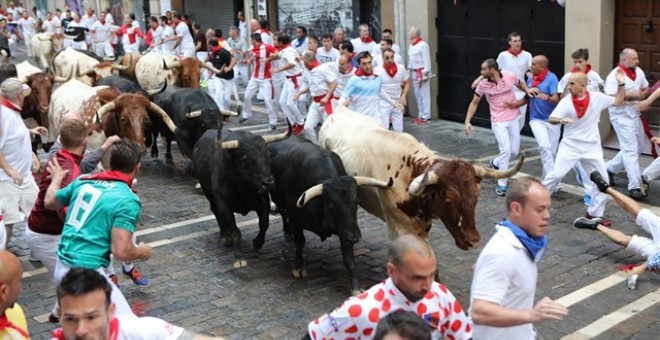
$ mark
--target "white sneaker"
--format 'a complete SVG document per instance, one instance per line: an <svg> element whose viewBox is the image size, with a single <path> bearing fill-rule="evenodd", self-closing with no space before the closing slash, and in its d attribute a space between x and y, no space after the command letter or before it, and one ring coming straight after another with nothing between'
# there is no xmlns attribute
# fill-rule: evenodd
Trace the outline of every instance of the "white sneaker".
<svg viewBox="0 0 660 340"><path fill-rule="evenodd" d="M629 276L627 280L627 285L628 289L633 290L635 290L638 277L638 275L636 274L632 274L634 275Z"/></svg>

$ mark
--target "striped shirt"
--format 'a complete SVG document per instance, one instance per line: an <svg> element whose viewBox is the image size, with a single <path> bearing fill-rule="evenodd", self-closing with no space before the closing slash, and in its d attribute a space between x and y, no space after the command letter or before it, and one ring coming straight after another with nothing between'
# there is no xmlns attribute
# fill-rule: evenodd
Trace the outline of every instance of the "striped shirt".
<svg viewBox="0 0 660 340"><path fill-rule="evenodd" d="M278 52L277 51L276 48L271 45L261 43L253 47L250 51L254 59L255 68L254 71L253 78L260 79L260 80L267 79L271 79L271 63L265 59Z"/></svg>

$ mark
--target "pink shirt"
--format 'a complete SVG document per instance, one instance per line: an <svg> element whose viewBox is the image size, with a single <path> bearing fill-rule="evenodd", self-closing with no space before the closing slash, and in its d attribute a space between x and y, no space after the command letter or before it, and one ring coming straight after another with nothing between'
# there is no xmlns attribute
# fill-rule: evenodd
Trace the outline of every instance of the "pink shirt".
<svg viewBox="0 0 660 340"><path fill-rule="evenodd" d="M480 82L474 92L481 97L485 94L490 107L491 117L491 123L497 123L509 121L519 118L520 113L518 108L508 109L504 106L506 102L517 102L514 93L514 89L520 80L514 73L502 70L500 79L496 84L485 79Z"/></svg>

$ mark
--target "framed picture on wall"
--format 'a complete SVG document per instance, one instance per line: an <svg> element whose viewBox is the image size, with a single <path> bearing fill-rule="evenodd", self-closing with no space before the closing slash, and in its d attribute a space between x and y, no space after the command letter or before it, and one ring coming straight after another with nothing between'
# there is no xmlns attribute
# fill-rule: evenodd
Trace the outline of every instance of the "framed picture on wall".
<svg viewBox="0 0 660 340"><path fill-rule="evenodd" d="M278 0L278 26L280 31L286 32L290 36L295 37L295 28L298 26L303 26L307 28L309 36L314 36L321 37L324 33L328 33L332 34L337 27L343 27L346 32L347 36L354 30L354 13L353 0Z"/></svg>

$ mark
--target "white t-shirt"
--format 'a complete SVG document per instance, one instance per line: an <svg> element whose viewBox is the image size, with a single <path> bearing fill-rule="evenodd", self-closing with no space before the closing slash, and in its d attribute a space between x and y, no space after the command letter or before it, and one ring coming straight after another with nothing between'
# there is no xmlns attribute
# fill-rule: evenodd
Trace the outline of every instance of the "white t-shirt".
<svg viewBox="0 0 660 340"><path fill-rule="evenodd" d="M102 25L101 21L97 21L92 24L90 31L95 31L95 33L97 41L102 42L109 41L111 34L112 24L107 21L103 24Z"/></svg>
<svg viewBox="0 0 660 340"><path fill-rule="evenodd" d="M497 231L482 250L476 262L471 289L470 305L476 299L492 302L508 309L532 309L534 304L535 291L538 273L536 264L529 256L527 251L510 229L497 225ZM484 339L502 339L531 340L535 338L532 324L527 324L504 328L473 324L473 339L477 340Z"/></svg>
<svg viewBox="0 0 660 340"><path fill-rule="evenodd" d="M81 22L85 25L83 26L91 30L92 25L97 21L97 18L95 14L91 15L93 16L89 16L86 14L81 17Z"/></svg>
<svg viewBox="0 0 660 340"><path fill-rule="evenodd" d="M383 63L383 58L382 54L377 54L379 55L375 55L372 60L372 67L374 67L374 68L382 65ZM402 57L399 54L395 54L394 57L396 65L397 64L404 64Z"/></svg>
<svg viewBox="0 0 660 340"><path fill-rule="evenodd" d="M590 91L601 92L601 86L604 86L604 82L597 72L592 70L587 73L587 89ZM558 84L557 92L562 94L565 90L568 91L566 87L568 83L570 76L573 73L568 72L561 78Z"/></svg>
<svg viewBox="0 0 660 340"><path fill-rule="evenodd" d="M328 84L332 82L338 80L335 72L330 64L321 64L312 70L307 73L305 77L308 88L311 96L314 97L327 94L328 92ZM334 97L338 94L334 93Z"/></svg>
<svg viewBox="0 0 660 340"><path fill-rule="evenodd" d="M378 47L378 44L374 41L367 43L362 42L362 40L358 37L359 38L352 39L351 42L354 48L354 52L357 56L360 52L366 51L370 52L375 48L373 47Z"/></svg>
<svg viewBox="0 0 660 340"><path fill-rule="evenodd" d="M504 51L499 54L497 60L496 60L501 70L511 72L515 74L520 80L525 81L525 74L531 66L532 61L532 57L531 53L523 50L521 53L515 56L507 51ZM518 87L514 88L514 92L522 92Z"/></svg>
<svg viewBox="0 0 660 340"><path fill-rule="evenodd" d="M106 22L110 23L112 25L114 24L114 20L113 16L109 13L107 13L105 18Z"/></svg>
<svg viewBox="0 0 660 340"><path fill-rule="evenodd" d="M382 65L375 68L374 73L378 75L382 80L382 90L393 100L399 102L402 91L402 86L405 81L409 79L409 74L405 68L404 64L397 63L397 71L393 78L388 74ZM387 104L388 108L392 105Z"/></svg>
<svg viewBox="0 0 660 340"><path fill-rule="evenodd" d="M316 54L316 58L320 63L337 62L338 59L340 55L339 51L333 47L330 51L326 51L324 47L319 47Z"/></svg>
<svg viewBox="0 0 660 340"><path fill-rule="evenodd" d="M301 74L301 68L299 62L296 61L298 54L295 48L291 46L288 46L281 51L280 58L281 63L282 61L282 66L286 66L288 64L294 64L294 67L283 72L280 72L285 76L292 76Z"/></svg>
<svg viewBox="0 0 660 340"><path fill-rule="evenodd" d="M644 72L641 68L637 67L636 70L636 76L634 81L627 76L625 76L625 91L629 91L637 89L646 89L649 85ZM623 105L617 106L610 106L609 111L610 115L625 114L631 117L638 117L641 113L633 108L639 101L627 101ZM616 71L619 67L615 67L607 76L605 82L605 93L609 95L615 95L618 89L618 82L616 79Z"/></svg>
<svg viewBox="0 0 660 340"><path fill-rule="evenodd" d="M169 40L171 41L164 42L161 46L161 51L165 53L174 55L177 54L177 51L171 51L174 46L176 42L173 40ZM175 35L172 27L166 24L163 28L162 39L169 37L173 37Z"/></svg>
<svg viewBox="0 0 660 340"><path fill-rule="evenodd" d="M27 19L23 18L19 19L17 23L20 27L23 33L27 35L32 35L36 34L36 30L34 26L36 24L36 20L32 17L28 17Z"/></svg>
<svg viewBox="0 0 660 340"><path fill-rule="evenodd" d="M343 91L347 84L349 79L350 79L354 76L357 69L350 64L351 69L345 74L340 72L338 67L338 63L330 63L335 71L337 75L337 79L338 81L337 86L335 90L335 96L340 97L343 93Z"/></svg>
<svg viewBox="0 0 660 340"><path fill-rule="evenodd" d="M183 51L195 51L195 45L190 30L185 22L182 21L176 26L175 31L176 35L182 37L181 43L178 47Z"/></svg>
<svg viewBox="0 0 660 340"><path fill-rule="evenodd" d="M8 164L12 166L18 173L25 177L31 176L31 169L32 157L30 133L21 118L20 113L2 105L0 108L0 150ZM5 172L4 170L0 169L0 181L13 181Z"/></svg>
<svg viewBox="0 0 660 340"><path fill-rule="evenodd" d="M580 146L587 142L592 142L600 148L600 138L598 126L600 118L601 112L614 104L615 98L596 91L589 91L590 98L588 108L583 117L578 119L572 100L572 95L570 94L562 98L549 117L564 118L572 118L573 122L564 126L564 134L561 143L570 143L574 141Z"/></svg>
<svg viewBox="0 0 660 340"><path fill-rule="evenodd" d="M151 29L152 33L153 42L151 42L155 45L157 45L161 43L163 34L164 31L162 26L158 25L156 29Z"/></svg>
<svg viewBox="0 0 660 340"><path fill-rule="evenodd" d="M54 17L49 21L50 20L44 20L43 22L42 29L47 33L52 33L57 34L61 33L62 29L61 21Z"/></svg>

